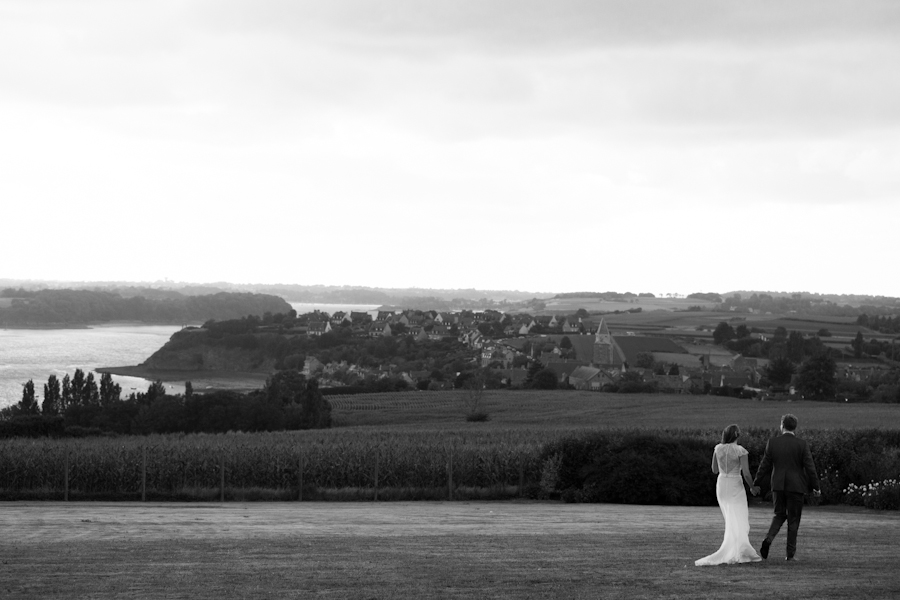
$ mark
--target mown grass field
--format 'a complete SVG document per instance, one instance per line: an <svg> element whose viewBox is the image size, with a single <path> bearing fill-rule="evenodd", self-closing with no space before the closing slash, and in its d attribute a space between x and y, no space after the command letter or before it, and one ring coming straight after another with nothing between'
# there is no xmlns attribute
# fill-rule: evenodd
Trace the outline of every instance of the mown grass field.
<svg viewBox="0 0 900 600"><path fill-rule="evenodd" d="M88 599L211 599L334 598L358 600L393 599L591 599L686 598L703 600L777 598L830 600L845 599L888 599L900 596L896 537L900 520L897 514L840 507L808 507L803 513L797 563L783 561L783 532L775 543L768 561L733 566L695 567L692 561L717 549L722 537L721 515L716 507L699 508L608 505L568 505L546 502L468 503L367 503L164 504L44 503L9 503L0 512L0 597L11 600ZM756 547L771 515L768 507L755 505L750 509L751 539Z"/></svg>
<svg viewBox="0 0 900 600"><path fill-rule="evenodd" d="M333 420L336 428L357 427L426 428L482 431L497 428L585 429L589 428L706 429L720 430L732 422L741 426L778 429L781 415L790 412L798 417L801 429L833 429L900 428L900 404L858 404L802 401L790 402L774 402L699 395L615 394L575 391L530 391L486 391L479 408L490 415L489 422L465 422L465 396L463 392L407 392L328 397L333 407Z"/></svg>

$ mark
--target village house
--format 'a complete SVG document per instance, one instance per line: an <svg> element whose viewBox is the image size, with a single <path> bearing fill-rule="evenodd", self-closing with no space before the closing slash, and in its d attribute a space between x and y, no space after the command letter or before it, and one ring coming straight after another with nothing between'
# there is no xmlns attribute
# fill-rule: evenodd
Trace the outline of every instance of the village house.
<svg viewBox="0 0 900 600"><path fill-rule="evenodd" d="M456 317L450 313L444 312L442 313L438 313L433 319L436 323L440 323L448 326L456 322Z"/></svg>
<svg viewBox="0 0 900 600"><path fill-rule="evenodd" d="M320 336L331 331L332 331L331 325L330 321L310 321L308 324L308 335L315 336Z"/></svg>
<svg viewBox="0 0 900 600"><path fill-rule="evenodd" d="M440 323L435 323L428 334L429 339L435 340L439 340L443 338L451 335L449 327L446 326Z"/></svg>
<svg viewBox="0 0 900 600"><path fill-rule="evenodd" d="M368 330L368 335L371 337L392 336L392 330L389 323L384 320L374 320Z"/></svg>
<svg viewBox="0 0 900 600"><path fill-rule="evenodd" d="M481 348L484 342L484 336L476 330L469 331L460 335L459 341L473 348Z"/></svg>
<svg viewBox="0 0 900 600"><path fill-rule="evenodd" d="M599 391L606 385L610 385L615 383L614 378L607 372L596 367L588 366L577 366L568 376L567 383L578 390Z"/></svg>

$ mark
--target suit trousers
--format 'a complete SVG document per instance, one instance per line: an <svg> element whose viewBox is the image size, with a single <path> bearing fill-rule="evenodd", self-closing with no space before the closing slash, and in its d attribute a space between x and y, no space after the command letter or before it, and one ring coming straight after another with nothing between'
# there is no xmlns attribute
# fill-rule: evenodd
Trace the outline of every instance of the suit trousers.
<svg viewBox="0 0 900 600"><path fill-rule="evenodd" d="M787 520L787 535L786 554L788 558L793 557L796 551L797 539L804 501L804 494L796 492L773 491L774 507L774 515L767 536L770 541L774 539L783 524Z"/></svg>

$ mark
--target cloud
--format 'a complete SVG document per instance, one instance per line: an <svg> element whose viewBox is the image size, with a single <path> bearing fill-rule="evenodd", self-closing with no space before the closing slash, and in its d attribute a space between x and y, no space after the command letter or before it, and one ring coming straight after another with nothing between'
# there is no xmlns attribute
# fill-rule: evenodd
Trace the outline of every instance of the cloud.
<svg viewBox="0 0 900 600"><path fill-rule="evenodd" d="M645 235L658 247L629 254L630 260L654 265L662 251L689 263L689 251L671 251L688 238L746 226L756 236L782 214L798 219L815 208L817 231L844 226L849 211L892 216L900 183L900 36L900 6L893 2L595 0L326 1L162 0L155 2L8 0L0 4L0 158L10 174L0 180L0 196L15 199L16 219L38 222L48 208L98 216L104 227L132 214L168 248L157 262L190 278L179 252L205 258L209 243L181 242L173 218L255 248L248 259L243 245L220 250L205 263L225 280L231 264L253 278L252 266L278 256L271 279L288 268L304 246L334 248L336 226L352 248L336 248L334 261L352 264L362 247L405 258L405 286L429 271L435 257L412 250L420 236L466 237L456 254L468 261L502 256L506 283L491 285L495 272L464 273L480 286L562 290L567 275L542 271L542 285L526 285L535 264L509 258L516 240L545 256L583 252L600 229L613 247L625 247ZM246 230L252 219L288 224L303 235L266 236ZM381 275L365 267L336 282L325 265L304 271L324 282L355 283ZM584 235L584 246L533 233L546 223ZM85 241L83 249L67 250L67 257L94 261L105 249L99 242ZM144 248L127 248L129 264L152 265ZM859 232L850 232L848 256L872 241ZM45 232L63 241L67 228L53 220ZM36 254L30 266L37 270L43 259ZM633 275L624 263L617 276ZM765 243L784 244L777 235Z"/></svg>
<svg viewBox="0 0 900 600"><path fill-rule="evenodd" d="M892 2L775 2L557 1L363 2L356 0L250 2L246 0L142 3L96 2L9 3L0 30L0 96L76 109L134 109L137 125L150 124L148 133L210 141L286 138L298 131L328 136L338 124L368 118L411 133L449 141L557 137L666 140L823 138L900 125L900 81L892 75L900 59L900 41L892 35L900 13Z"/></svg>
<svg viewBox="0 0 900 600"><path fill-rule="evenodd" d="M325 3L309 0L276 0L262 4L248 0L211 0L194 4L197 22L234 31L266 31L295 37L327 32L333 35L382 41L388 44L429 42L451 48L481 48L517 52L532 50L543 54L552 49L594 48L600 46L645 46L716 42L763 46L823 40L894 38L900 15L897 5L891 1L809 0L788 3L771 0L752 3L734 0L691 0L675 2L664 0L460 0L450 3L423 3L416 0L387 0L375 3L364 0L335 0Z"/></svg>

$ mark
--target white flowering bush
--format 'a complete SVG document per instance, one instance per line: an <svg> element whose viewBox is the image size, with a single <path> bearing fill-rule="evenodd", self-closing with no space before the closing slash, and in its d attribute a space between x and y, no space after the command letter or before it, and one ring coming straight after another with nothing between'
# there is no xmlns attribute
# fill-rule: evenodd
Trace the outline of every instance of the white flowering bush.
<svg viewBox="0 0 900 600"><path fill-rule="evenodd" d="M844 490L844 501L848 504L882 510L900 510L900 478L894 478L876 482L872 482L863 485L849 484Z"/></svg>

